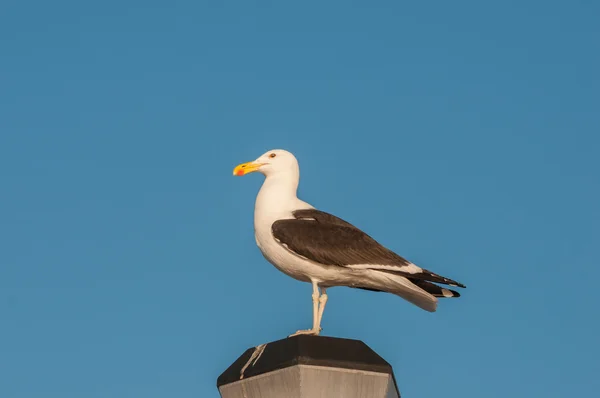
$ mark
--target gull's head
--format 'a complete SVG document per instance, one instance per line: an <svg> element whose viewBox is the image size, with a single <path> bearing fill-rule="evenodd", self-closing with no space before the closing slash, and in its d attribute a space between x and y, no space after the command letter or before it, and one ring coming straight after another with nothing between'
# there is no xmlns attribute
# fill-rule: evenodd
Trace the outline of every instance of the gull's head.
<svg viewBox="0 0 600 398"><path fill-rule="evenodd" d="M233 175L238 176L242 176L254 172L258 172L268 177L269 176L284 173L291 173L298 174L298 164L297 160L293 154L287 151L280 149L275 149L266 152L256 159L256 160L240 164L234 168Z"/></svg>

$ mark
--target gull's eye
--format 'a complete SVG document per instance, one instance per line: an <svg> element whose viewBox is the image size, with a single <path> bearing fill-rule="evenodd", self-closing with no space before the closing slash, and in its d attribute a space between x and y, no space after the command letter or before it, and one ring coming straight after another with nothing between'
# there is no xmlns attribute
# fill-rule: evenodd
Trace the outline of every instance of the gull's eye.
<svg viewBox="0 0 600 398"><path fill-rule="evenodd" d="M274 153L272 153L268 156L271 158L275 158L276 156L276 154Z"/></svg>

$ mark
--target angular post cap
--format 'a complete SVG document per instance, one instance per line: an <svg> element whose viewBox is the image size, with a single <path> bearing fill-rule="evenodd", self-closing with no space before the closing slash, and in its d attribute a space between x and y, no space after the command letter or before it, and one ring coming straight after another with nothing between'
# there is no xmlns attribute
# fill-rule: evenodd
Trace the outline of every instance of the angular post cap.
<svg viewBox="0 0 600 398"><path fill-rule="evenodd" d="M222 398L311 398L315 397L340 398L396 398L400 397L391 365L369 347L363 341L320 336L300 335L265 344L248 349L227 369L217 378L217 386Z"/></svg>

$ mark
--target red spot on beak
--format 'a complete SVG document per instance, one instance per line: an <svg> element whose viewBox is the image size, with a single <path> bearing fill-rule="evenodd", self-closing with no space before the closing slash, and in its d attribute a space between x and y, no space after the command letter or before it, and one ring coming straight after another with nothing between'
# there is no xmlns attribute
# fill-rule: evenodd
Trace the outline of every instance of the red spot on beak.
<svg viewBox="0 0 600 398"><path fill-rule="evenodd" d="M244 174L244 170L240 169L241 170L238 170L236 174L239 176L243 176Z"/></svg>

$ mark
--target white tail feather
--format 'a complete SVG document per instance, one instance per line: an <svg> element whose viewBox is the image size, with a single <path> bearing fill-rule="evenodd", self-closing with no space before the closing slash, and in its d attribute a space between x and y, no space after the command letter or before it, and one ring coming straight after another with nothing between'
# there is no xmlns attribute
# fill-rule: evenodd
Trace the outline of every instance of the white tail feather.
<svg viewBox="0 0 600 398"><path fill-rule="evenodd" d="M374 270L370 272L370 277L378 281L378 289L382 289L382 285L385 286L385 291L394 294L427 311L432 312L436 312L438 299L434 296L419 287L415 285L406 278L400 275L381 272Z"/></svg>

